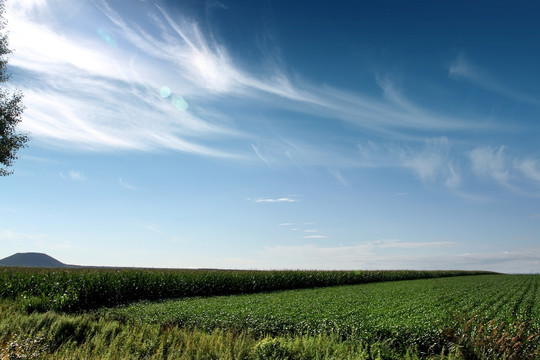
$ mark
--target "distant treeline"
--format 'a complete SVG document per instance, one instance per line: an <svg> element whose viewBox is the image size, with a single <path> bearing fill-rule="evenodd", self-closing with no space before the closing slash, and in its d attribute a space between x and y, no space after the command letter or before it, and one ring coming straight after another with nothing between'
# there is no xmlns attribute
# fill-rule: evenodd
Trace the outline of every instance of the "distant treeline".
<svg viewBox="0 0 540 360"><path fill-rule="evenodd" d="M123 269L66 269L0 268L0 298L16 300L22 308L28 311L44 311L51 310L73 312L119 305L142 300L157 300L188 297L242 294L282 290L405 280L472 275L494 274L486 271L417 271L407 270L385 271L245 271L237 270L203 270Z"/></svg>

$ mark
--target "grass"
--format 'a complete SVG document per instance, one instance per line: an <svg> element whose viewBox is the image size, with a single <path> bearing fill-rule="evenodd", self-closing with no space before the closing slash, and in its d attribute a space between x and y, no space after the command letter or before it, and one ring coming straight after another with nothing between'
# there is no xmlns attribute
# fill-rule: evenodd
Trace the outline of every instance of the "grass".
<svg viewBox="0 0 540 360"><path fill-rule="evenodd" d="M354 359L363 360L386 359L420 359L413 347L402 353L396 352L388 342L367 343L359 341L345 341L334 335L320 335L316 336L300 335L258 337L245 331L231 331L216 329L210 332L200 330L154 324L132 324L106 318L91 314L80 315L60 314L52 312L43 313L23 314L16 312L4 312L4 306L0 326L0 359L185 359L256 360L289 359L305 360L312 359ZM437 359L458 359L457 351L443 356L437 356Z"/></svg>

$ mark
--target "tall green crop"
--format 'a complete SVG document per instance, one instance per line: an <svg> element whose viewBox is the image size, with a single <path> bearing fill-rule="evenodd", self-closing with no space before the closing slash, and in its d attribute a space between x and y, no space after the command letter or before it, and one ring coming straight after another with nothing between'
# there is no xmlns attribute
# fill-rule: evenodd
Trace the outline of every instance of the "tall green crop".
<svg viewBox="0 0 540 360"><path fill-rule="evenodd" d="M43 269L17 268L0 268L0 297L18 299L27 310L50 310L75 311L129 303L140 300L156 300L197 296L209 296L260 292L376 282L480 274L486 272L440 271L243 271L221 270L174 270L124 269Z"/></svg>

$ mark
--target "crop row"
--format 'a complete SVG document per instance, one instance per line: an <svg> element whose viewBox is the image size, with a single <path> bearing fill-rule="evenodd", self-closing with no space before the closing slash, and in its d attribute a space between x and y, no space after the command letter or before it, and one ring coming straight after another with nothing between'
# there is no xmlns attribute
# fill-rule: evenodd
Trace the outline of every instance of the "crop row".
<svg viewBox="0 0 540 360"><path fill-rule="evenodd" d="M208 296L253 293L280 290L295 289L378 282L482 274L487 272L445 271L237 271L215 270L162 270L140 269L43 269L18 268L0 268L0 298L16 299L28 310L47 310L78 311L106 306L113 306L141 300L157 300L198 296Z"/></svg>
<svg viewBox="0 0 540 360"><path fill-rule="evenodd" d="M285 335L303 335L336 334L343 338L379 340L390 339L399 343L428 348L440 343L446 329L455 327L456 322L473 317L486 323L493 320L498 324L526 323L528 329L537 329L531 335L537 334L540 327L540 309L535 305L540 303L540 276L524 276L492 275L455 278L445 278L300 290L244 295L174 300L157 303L137 303L121 308L106 310L109 315L137 323L170 324L207 330L224 329L244 330L258 334Z"/></svg>

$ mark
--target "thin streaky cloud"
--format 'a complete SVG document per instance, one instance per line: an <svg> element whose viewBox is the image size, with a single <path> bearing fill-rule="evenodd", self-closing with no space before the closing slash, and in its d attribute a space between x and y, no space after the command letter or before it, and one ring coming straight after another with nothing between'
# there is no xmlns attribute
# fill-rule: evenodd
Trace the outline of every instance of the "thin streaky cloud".
<svg viewBox="0 0 540 360"><path fill-rule="evenodd" d="M330 236L322 235L306 235L308 236L303 236L304 239L324 239L329 237Z"/></svg>
<svg viewBox="0 0 540 360"><path fill-rule="evenodd" d="M411 169L423 180L433 180L440 176L448 177L454 175L449 163L448 157L450 146L448 139L445 137L427 140L425 147L420 151L413 152L409 151L404 151L400 152L401 161L403 166Z"/></svg>
<svg viewBox="0 0 540 360"><path fill-rule="evenodd" d="M262 155L262 154L258 147L253 144L251 144L251 146L257 157L265 163L266 165L270 166L270 161L266 156Z"/></svg>
<svg viewBox="0 0 540 360"><path fill-rule="evenodd" d="M526 159L517 163L516 165L521 172L528 178L533 180L537 182L540 182L540 161L536 159Z"/></svg>
<svg viewBox="0 0 540 360"><path fill-rule="evenodd" d="M457 242L402 242L394 242L382 243L376 247L383 248L423 248L444 247L452 247L461 245Z"/></svg>
<svg viewBox="0 0 540 360"><path fill-rule="evenodd" d="M41 233L35 234L23 233L17 232L7 229L2 229L4 230L0 230L0 240L5 241L36 240L42 239L47 237L47 235Z"/></svg>
<svg viewBox="0 0 540 360"><path fill-rule="evenodd" d="M501 146L497 148L489 147L481 147L473 149L469 154L470 159L473 171L479 176L486 176L491 178L504 185L508 185L510 168L508 159L505 153L505 146Z"/></svg>
<svg viewBox="0 0 540 360"><path fill-rule="evenodd" d="M442 241L420 242L411 242L403 241L399 239L379 239L381 240L372 241L371 244L376 248L420 248L443 247L452 247L462 245L458 242L450 241Z"/></svg>
<svg viewBox="0 0 540 360"><path fill-rule="evenodd" d="M118 178L118 183L123 187L129 190L139 190L138 187L135 186L129 183L124 181L122 178Z"/></svg>
<svg viewBox="0 0 540 360"><path fill-rule="evenodd" d="M91 150L121 148L126 149L149 150L162 147L209 156L226 157L236 157L223 151L180 138L179 133L205 136L210 132L232 135L235 131L200 119L193 113L180 111L156 94L161 85L153 84L155 78L166 78L163 70L161 76L153 77L161 71L153 65L144 62L145 73L151 75L142 81L140 76L133 76L122 69L134 69L133 57L123 51L111 52L98 46L90 46L88 41L93 41L75 34L65 35L54 31L52 23L35 24L31 12L8 6L8 10L15 15L9 19L13 33L22 34L12 39L18 49L12 58L11 65L37 75L43 83L39 91L23 88L28 109L25 113L24 129L49 144L83 147ZM40 46L48 43L54 45L56 51ZM58 57L48 59L48 53ZM65 59L62 54L72 54ZM37 4L43 8L49 4ZM124 63L129 58L129 67Z"/></svg>
<svg viewBox="0 0 540 360"><path fill-rule="evenodd" d="M462 171L457 164L460 160L453 155L453 143L446 137L439 137L437 138L427 138L422 145L411 146L399 145L391 143L379 143L371 141L362 144L358 144L359 160L358 167L373 168L397 168L401 167L407 169L425 182L439 182L451 189L456 189L461 185Z"/></svg>
<svg viewBox="0 0 540 360"><path fill-rule="evenodd" d="M149 224L144 224L146 225L142 225L143 228L151 232L158 234L163 234L163 230L162 232L160 229L153 225Z"/></svg>
<svg viewBox="0 0 540 360"><path fill-rule="evenodd" d="M454 60L449 69L449 73L450 77L462 78L474 84L487 90L519 101L536 105L540 105L540 94L534 96L512 89L505 85L498 79L492 76L482 69L475 65L462 53Z"/></svg>
<svg viewBox="0 0 540 360"><path fill-rule="evenodd" d="M280 197L278 198L260 198L253 200L257 203L292 203L299 202L299 199L298 199L294 197Z"/></svg>
<svg viewBox="0 0 540 360"><path fill-rule="evenodd" d="M408 192L398 192L400 193L395 193L396 196L407 196L411 194Z"/></svg>
<svg viewBox="0 0 540 360"><path fill-rule="evenodd" d="M86 146L88 150L124 149L150 151L162 148L213 157L247 159L253 154L238 154L217 147L214 138L237 137L239 132L230 124L215 122L222 115L218 108L212 121L204 116L213 96L237 98L248 96L253 101L324 118L328 121L342 121L383 133L393 128L428 129L473 129L478 121L466 121L431 112L405 98L387 78L379 83L386 93L386 98L378 98L311 83L297 76L293 82L277 64L266 78L245 72L232 61L225 46L203 32L195 19L172 18L164 8L146 4L147 16L144 26L151 26L149 30L114 9L111 2L99 0L96 4L98 11L87 4L88 10L105 18L118 46L113 48L96 33L62 33L55 28L53 19L32 17L34 13L27 8L8 5L13 33L18 35L12 39L18 51L13 55L12 65L26 71L43 74L41 91L32 93L23 87L28 105L26 128L49 145L60 143L72 147ZM188 103L195 102L197 111L181 111L159 96L159 89L168 82ZM262 146L253 146L254 155L268 165L272 156L263 154ZM54 5L36 2L34 6L55 15ZM290 159L297 161L292 152L285 152ZM55 52L42 44L53 44ZM78 100L71 99L76 88ZM327 157L330 164L337 157Z"/></svg>
<svg viewBox="0 0 540 360"><path fill-rule="evenodd" d="M537 270L540 253L540 248L522 248L509 251L478 252L474 251L458 254L439 253L431 254L406 254L392 255L377 253L372 244L360 244L349 246L319 246L310 244L287 246L282 245L265 247L257 254L263 259L268 258L272 259L279 258L281 266L299 268L308 268L335 269L338 263L340 269L376 269L387 268L383 264L392 264L392 269L409 269L414 268L419 270L450 269L468 269L473 270L484 269L488 270L499 269L499 271L514 272L518 269L523 269L523 264Z"/></svg>

